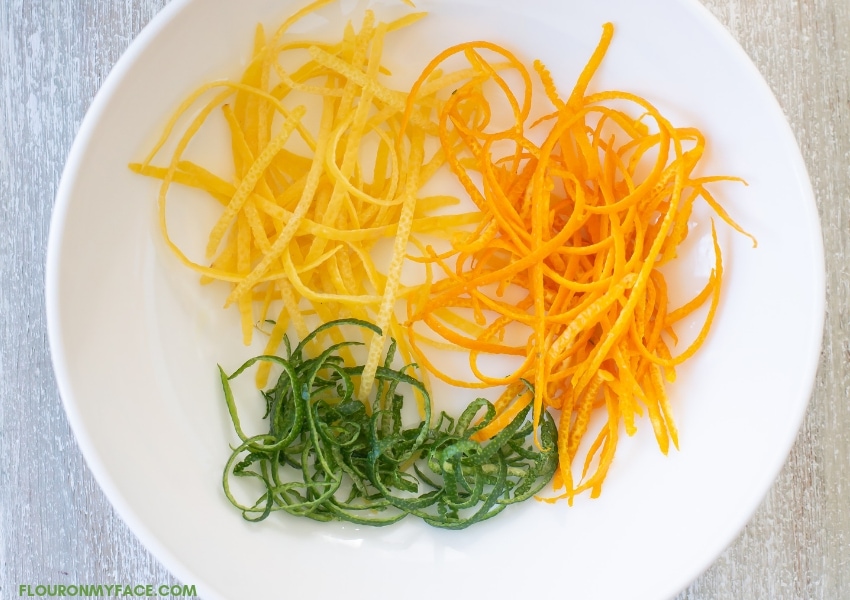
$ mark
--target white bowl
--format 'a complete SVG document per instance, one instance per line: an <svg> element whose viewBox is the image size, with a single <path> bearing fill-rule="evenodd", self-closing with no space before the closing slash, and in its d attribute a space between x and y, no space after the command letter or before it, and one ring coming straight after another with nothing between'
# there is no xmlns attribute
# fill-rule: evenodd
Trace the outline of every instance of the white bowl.
<svg viewBox="0 0 850 600"><path fill-rule="evenodd" d="M438 531L412 520L384 529L314 523L277 515L258 525L245 522L223 497L220 483L230 432L215 369L216 363L233 366L257 349L239 347L235 315L220 310L221 297L209 297L163 248L155 223L155 183L129 172L127 163L141 158L166 118L186 94L203 81L241 73L257 21L275 25L298 5L290 0L175 0L147 27L117 64L85 117L61 181L51 227L47 267L47 313L55 372L68 417L89 465L110 500L138 537L175 575L208 599L276 597L429 598L438 593L499 597L544 594L575 598L660 599L677 593L713 561L750 518L786 459L811 394L820 348L824 309L824 264L817 211L802 159L782 112L758 72L729 35L696 0L601 0L422 0L418 7L432 14L390 43L390 59L402 78L414 76L439 49L457 41L479 38L503 42L529 60L540 57L567 90L597 42L603 21L614 21L618 33L593 88L631 90L656 103L676 124L699 126L710 140L705 173L731 173L747 179L749 187L723 183L720 193L729 212L760 241L754 250L747 239L721 227L727 277L725 294L709 341L670 388L682 449L662 457L644 420L636 437L622 439L601 498L551 506L532 501L463 532ZM705 277L711 263L705 230L696 229L679 270L682 291ZM314 19L306 24L320 32L336 27L355 2L342 2L343 9L324 10L331 20ZM400 3L378 2L376 11L404 12Z"/></svg>

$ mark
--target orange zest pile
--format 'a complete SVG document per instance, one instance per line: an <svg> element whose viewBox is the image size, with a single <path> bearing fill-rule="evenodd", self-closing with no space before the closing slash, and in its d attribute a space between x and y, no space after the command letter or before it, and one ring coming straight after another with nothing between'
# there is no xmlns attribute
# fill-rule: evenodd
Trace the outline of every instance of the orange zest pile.
<svg viewBox="0 0 850 600"><path fill-rule="evenodd" d="M448 48L430 63L414 86L410 97L445 60L460 54L481 74L460 86L441 109L439 131L450 167L484 216L473 235L456 237L449 250L440 252L428 246L418 260L440 274L428 288L408 297L407 331L417 361L438 377L458 387L507 386L496 405L500 416L478 434L479 440L492 437L532 402L535 427L545 409L559 410L559 467L554 484L569 501L587 489L596 498L614 457L621 422L630 436L636 431L635 416L647 413L662 453L679 441L664 383L674 381L677 367L704 343L718 306L724 268L713 222L715 266L702 291L675 311L668 306L667 284L660 268L675 257L677 248L687 236L693 202L702 197L728 225L743 233L707 190L708 184L734 177L698 177L693 173L704 152L705 141L698 129L674 127L650 102L626 92L587 93L587 87L609 47L614 27L606 24L599 44L569 97L562 100L547 69L538 60L533 67L554 109L530 125L532 75L509 50L488 42L472 42ZM423 350L428 344L465 350L474 379L461 380L440 371ZM674 324L709 303L703 328L687 348L673 356ZM489 376L479 361L493 355L516 356L521 363L509 376ZM490 66L490 55L508 63L522 90ZM605 410L608 419L593 438L588 429L594 410ZM498 103L514 113L510 122L500 127L494 120ZM572 469L587 436L584 453L579 476ZM531 134L544 137L536 144Z"/></svg>

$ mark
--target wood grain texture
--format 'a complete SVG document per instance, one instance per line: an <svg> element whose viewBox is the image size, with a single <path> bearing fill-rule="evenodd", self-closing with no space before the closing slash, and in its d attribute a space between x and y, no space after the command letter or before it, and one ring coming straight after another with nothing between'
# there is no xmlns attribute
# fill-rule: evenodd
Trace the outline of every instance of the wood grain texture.
<svg viewBox="0 0 850 600"><path fill-rule="evenodd" d="M166 1L45 1L3 0L0 4L0 274L0 457L0 598L17 598L19 583L96 583L119 582L170 583L174 579L140 544L116 514L87 469L69 427L54 383L47 342L44 309L44 266L48 227L54 196L68 150L90 102L117 58Z"/></svg>
<svg viewBox="0 0 850 600"><path fill-rule="evenodd" d="M1 0L0 5L0 458L0 598L14 598L19 583L175 582L163 567L145 550L115 513L88 471L65 418L53 378L46 337L43 292L45 248L54 195L68 149L88 105L118 56L167 0L99 0L49 1ZM838 599L850 597L850 285L850 4L847 0L702 0L748 52L777 96L798 139L810 173L822 219L827 266L828 308L823 349L815 393L790 458L753 520L711 567L678 596L678 600L751 599Z"/></svg>

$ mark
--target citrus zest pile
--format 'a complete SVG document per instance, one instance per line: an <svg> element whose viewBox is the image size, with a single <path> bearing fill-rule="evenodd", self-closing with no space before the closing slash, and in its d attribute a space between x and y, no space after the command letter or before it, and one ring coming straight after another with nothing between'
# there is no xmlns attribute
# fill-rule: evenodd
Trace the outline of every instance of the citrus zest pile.
<svg viewBox="0 0 850 600"><path fill-rule="evenodd" d="M158 201L159 226L170 249L206 283L219 280L231 286L226 303L238 306L245 345L258 323L272 322L264 355L276 355L288 327L322 351L307 323L354 319L367 346L366 360L356 371L359 401L370 411L374 385L386 385L385 348L392 337L405 364L418 363L424 387L414 385L424 415L429 373L460 388L501 388L491 413L468 433L470 443L498 439L530 410L535 437L551 411L559 411L555 486L570 503L582 491L598 496L615 455L620 427L633 436L637 417L647 415L662 453L679 443L665 384L675 380L677 367L703 346L719 306L724 266L713 220L714 267L702 290L682 306L671 309L663 268L688 236L694 203L704 201L727 225L748 236L716 201L709 187L736 177L697 175L706 142L698 128L673 126L649 101L624 91L587 92L613 38L613 25L606 24L599 44L568 97L561 96L549 71L537 60L531 70L507 48L482 40L446 48L427 65L409 91L393 90L382 82L389 71L382 61L385 38L422 18L418 12L384 24L369 10L357 30L350 22L336 44L307 39L289 32L295 22L335 0L318 0L294 14L269 38L258 26L251 61L238 81L215 81L199 87L177 109L149 155L132 170L161 180ZM173 183L206 191L220 209L200 259L193 259L169 237L167 202ZM229 133L233 173L218 174L187 158L190 143L216 112ZM477 209L435 216L434 211L459 204L459 199L445 195L423 197L422 188L444 166L456 177ZM464 351L471 376L464 378L442 371L425 347ZM686 348L680 351L674 326L700 309L705 312L704 324ZM322 328L346 365L356 364L339 327ZM424 281L404 286L401 273L410 260L421 263ZM514 360L510 374L485 372L493 356ZM534 88L542 89L551 110L537 118L532 106ZM378 268L376 243L391 239L388 266ZM258 360L257 386L265 386L273 360ZM469 66L444 70L446 63L463 59ZM406 320L395 315L400 298L406 305ZM603 415L604 424L590 426L594 414ZM160 153L168 155L161 166L152 164ZM373 410L387 410L380 400Z"/></svg>
<svg viewBox="0 0 850 600"><path fill-rule="evenodd" d="M736 177L699 177L693 174L705 150L705 139L697 129L674 127L649 101L624 91L588 93L586 89L613 39L613 25L606 24L599 44L568 99L561 98L545 65L536 61L533 68L554 110L530 124L532 73L507 49L488 42L471 42L448 48L428 65L411 91L411 98L444 61L459 54L482 74L462 84L441 109L439 131L450 167L484 216L473 235L456 237L450 250L441 253L428 246L419 260L430 267L432 284L407 298L408 334L417 362L452 385L477 388L506 386L496 405L498 417L476 434L479 440L495 435L531 403L535 426L548 409L559 410L559 468L554 484L569 501L585 490L597 497L614 456L621 422L630 436L636 431L635 416L647 413L660 449L666 454L670 443L678 447L678 436L664 382L675 380L675 367L694 354L705 340L719 303L724 270L713 222L714 267L703 290L681 308L669 309L666 280L659 267L676 257L676 248L686 239L694 201L702 197L728 225L743 233L709 193L708 184ZM446 345L467 351L472 378L462 380L442 372L424 353L423 345ZM674 324L709 303L703 328L687 348L673 357ZM509 376L488 376L478 360L489 355L517 356L521 363ZM579 477L574 476L573 465L589 431L590 416L598 408L605 408L607 420L586 446ZM521 89L493 69L490 56L508 62ZM514 117L506 124L495 123L496 104L509 107ZM521 393L525 380L532 382L536 393ZM534 143L531 134L542 136L542 143Z"/></svg>
<svg viewBox="0 0 850 600"><path fill-rule="evenodd" d="M483 398L471 403L456 420L443 411L432 420L432 405L427 388L404 368L392 369L396 345L393 339L375 377L377 392L369 413L365 404L356 397L355 379L362 374L363 365L346 365L339 351L358 342L332 344L315 357L304 356L310 340L336 328L363 328L381 334L373 324L348 318L321 324L293 349L286 343L286 356L259 356L250 359L229 376L219 367L226 406L240 443L232 451L223 473L223 491L248 521L262 521L275 510L320 521L341 520L363 525L386 526L409 516L419 517L431 526L456 530L490 519L509 506L532 497L549 483L557 466L556 424L549 414L541 421L539 450L529 443L528 407L494 438L484 442L473 440L472 435L496 415L492 404ZM236 400L230 382L257 362L273 363L281 369L275 384L264 393L268 432L249 436L243 431ZM424 418L408 425L403 409L405 391L414 387L422 398ZM236 477L261 482L255 500L248 504L236 498ZM483 411L485 417L475 424L475 416Z"/></svg>
<svg viewBox="0 0 850 600"><path fill-rule="evenodd" d="M244 344L250 344L256 323L274 322L265 351L274 354L290 324L301 338L308 334L308 316L326 322L345 316L375 321L384 334L364 333L371 338L370 358L361 387L361 397L367 397L389 332L399 339L400 352L408 361L411 355L393 311L397 299L411 291L401 284L401 271L411 234L447 235L480 219L478 212L433 216L433 211L460 202L451 196L419 197L419 190L445 162L442 150L425 155L425 137L438 128L433 118L437 92L470 76L471 70L434 74L414 98L385 86L378 77L388 73L381 60L385 37L419 20L424 13L413 13L388 23L376 22L373 12L367 11L358 31L349 22L340 42L331 44L287 34L294 23L334 0L318 0L292 15L268 40L261 25L257 27L251 60L238 81L215 81L199 87L177 109L146 159L130 166L135 172L161 179L158 205L159 225L167 244L184 264L202 274L202 282L223 281L232 285L226 303L239 306ZM167 215L169 193L174 183L203 190L221 205L221 212L209 234L203 259L193 260L170 238ZM230 131L233 174L216 174L185 157L191 142L218 110ZM383 273L373 261L373 247L382 238L394 239L390 266ZM174 147L161 167L152 163L170 139ZM266 384L270 363L262 363L257 374L258 386ZM320 112L311 122L307 106ZM370 165L361 155L374 150ZM181 134L178 125L188 120Z"/></svg>

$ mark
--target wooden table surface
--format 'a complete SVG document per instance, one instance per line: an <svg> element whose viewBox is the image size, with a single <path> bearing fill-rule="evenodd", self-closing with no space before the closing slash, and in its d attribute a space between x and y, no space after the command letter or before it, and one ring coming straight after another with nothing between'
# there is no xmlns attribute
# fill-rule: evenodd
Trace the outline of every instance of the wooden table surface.
<svg viewBox="0 0 850 600"><path fill-rule="evenodd" d="M93 96L118 58L144 25L166 4L166 0L1 0L0 5L0 598L17 598L19 584L104 582L177 583L117 516L87 468L66 419L53 376L45 327L44 266L49 220L62 167L76 131ZM678 599L850 599L850 266L850 0L701 0L734 35L766 78L789 119L808 166L822 219L827 269L827 308L825 336L816 387L804 422L787 463L751 522L710 568L679 595Z"/></svg>

